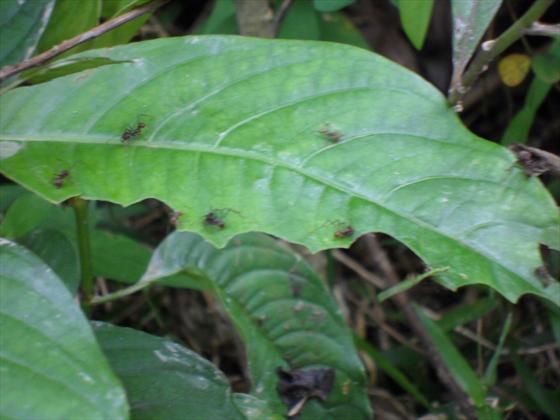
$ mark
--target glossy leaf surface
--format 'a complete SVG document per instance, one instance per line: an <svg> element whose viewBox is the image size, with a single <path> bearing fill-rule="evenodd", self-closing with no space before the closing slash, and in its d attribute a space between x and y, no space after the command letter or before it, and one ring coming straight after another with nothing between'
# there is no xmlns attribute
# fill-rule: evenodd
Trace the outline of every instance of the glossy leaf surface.
<svg viewBox="0 0 560 420"><path fill-rule="evenodd" d="M131 418L136 419L165 420L190 418L197 419L244 419L233 400L228 381L224 374L207 360L195 353L172 341L129 328L118 327L103 323L94 323L94 331L100 346L126 390L131 412ZM251 408L258 411L258 406L253 403Z"/></svg>
<svg viewBox="0 0 560 420"><path fill-rule="evenodd" d="M235 238L223 249L217 249L195 234L173 233L156 250L142 282L164 282L167 278L181 274L193 281L202 278L208 281L247 344L249 367L253 381L253 394L269 402L282 413L287 409L280 401L276 389L278 378L275 371L278 367L303 369L323 367L336 369L335 384L324 405L313 399L306 404L302 418L321 418L354 419L367 418L369 409L363 368L354 348L351 335L340 314L336 303L311 268L296 254L281 246L271 238L258 234L248 234Z"/></svg>
<svg viewBox="0 0 560 420"><path fill-rule="evenodd" d="M0 355L0 387L2 394L0 401L0 417L26 420L32 418L81 418L86 411L91 418L128 419L128 409L124 391L108 365L83 314L64 285L54 272L37 257L22 247L12 242L2 239L0 243L0 327L2 338L2 351Z"/></svg>
<svg viewBox="0 0 560 420"><path fill-rule="evenodd" d="M0 118L2 173L52 201L60 201L75 195L129 205L147 197L156 197L182 213L178 229L198 232L220 247L239 232L264 231L310 247L311 251L349 245L358 235L371 231L382 231L405 243L432 267L451 267L438 278L449 288L476 283L488 284L513 301L524 293L534 293L560 304L560 287L558 281L545 288L533 271L541 265L537 244L560 233L560 217L553 200L537 179L526 177L509 150L474 136L464 127L438 91L415 74L366 50L337 44L216 36L163 39L81 54L77 57L101 57L127 62L93 69L32 87L15 89L0 97L3 112ZM52 176L64 169L72 172L61 189L53 186ZM123 144L122 135L131 132L135 134ZM350 225L353 234L341 234Z"/></svg>
<svg viewBox="0 0 560 420"><path fill-rule="evenodd" d="M47 25L56 0L2 0L0 3L0 67L9 64L15 64L23 60L32 56L43 33Z"/></svg>

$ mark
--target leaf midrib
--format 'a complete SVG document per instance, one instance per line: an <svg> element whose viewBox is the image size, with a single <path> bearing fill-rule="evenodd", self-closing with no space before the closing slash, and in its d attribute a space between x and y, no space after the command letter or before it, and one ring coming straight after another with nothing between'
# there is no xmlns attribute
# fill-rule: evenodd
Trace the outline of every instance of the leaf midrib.
<svg viewBox="0 0 560 420"><path fill-rule="evenodd" d="M116 140L113 136L107 137L108 141L93 141L89 138L65 138L59 137L55 139L46 137L35 137L11 136L7 138L2 136L0 141L33 142L66 143L74 143L109 146L126 147L138 147L158 149L177 150L192 152L198 152L223 156L240 158L260 162L275 167L280 167L348 195L368 202L372 205L390 212L396 217L451 240L459 245L472 251L484 258L501 267L533 288L533 284L527 281L523 276L473 245L460 239L456 238L413 216L401 212L389 206L381 204L375 200L351 189L316 174L312 174L304 169L281 160L276 160L270 157L245 150L224 148L217 149L214 145L208 146L190 143L162 141L156 143L138 142L124 146L120 140Z"/></svg>

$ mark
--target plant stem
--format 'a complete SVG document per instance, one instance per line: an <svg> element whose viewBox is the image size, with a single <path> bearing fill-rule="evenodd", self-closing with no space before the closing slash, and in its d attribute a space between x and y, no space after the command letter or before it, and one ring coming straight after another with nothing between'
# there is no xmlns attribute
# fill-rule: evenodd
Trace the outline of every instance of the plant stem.
<svg viewBox="0 0 560 420"><path fill-rule="evenodd" d="M151 285L154 282L148 281L140 281L130 286L119 290L118 291L101 296L96 296L91 299L90 302L92 305L96 305L116 300L137 292Z"/></svg>
<svg viewBox="0 0 560 420"><path fill-rule="evenodd" d="M154 11L169 0L158 0L132 10L122 15L108 21L85 32L67 40L40 54L17 64L4 66L0 71L0 81L1 81L30 68L36 67L78 45L95 38L142 15Z"/></svg>
<svg viewBox="0 0 560 420"><path fill-rule="evenodd" d="M485 42L464 74L461 80L451 86L449 94L449 102L453 105L457 103L464 93L468 91L485 67L500 54L525 34L526 29L530 27L536 21L542 16L554 0L536 0L523 16L522 16L495 40Z"/></svg>
<svg viewBox="0 0 560 420"><path fill-rule="evenodd" d="M88 209L88 202L80 198L77 197L70 200L75 213L79 253L80 265L80 270L81 286L83 294L84 302L87 302L84 306L88 307L90 301L94 295L94 290L93 275L91 261L91 254L89 230Z"/></svg>

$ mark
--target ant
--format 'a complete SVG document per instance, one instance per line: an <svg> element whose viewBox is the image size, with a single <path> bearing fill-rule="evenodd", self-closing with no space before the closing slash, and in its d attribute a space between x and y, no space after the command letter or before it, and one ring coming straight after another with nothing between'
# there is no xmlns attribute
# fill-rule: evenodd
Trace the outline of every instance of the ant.
<svg viewBox="0 0 560 420"><path fill-rule="evenodd" d="M335 232L334 236L337 238L347 238L353 236L355 232L352 226L349 225L344 228Z"/></svg>
<svg viewBox="0 0 560 420"><path fill-rule="evenodd" d="M146 127L146 124L143 122L138 122L136 128L126 128L124 132L122 133L121 138L123 142L123 143L128 144L131 138L139 136L141 133L142 129Z"/></svg>
<svg viewBox="0 0 560 420"><path fill-rule="evenodd" d="M54 179L52 183L53 184L55 188L60 189L64 184L66 178L70 175L70 171L65 169L59 172Z"/></svg>
<svg viewBox="0 0 560 420"><path fill-rule="evenodd" d="M225 224L215 213L211 211L211 212L207 213L204 218L204 222L209 225L213 225L218 227L221 229L225 228Z"/></svg>
<svg viewBox="0 0 560 420"><path fill-rule="evenodd" d="M342 138L342 133L341 133L337 131L333 131L329 129L326 127L322 127L319 131L320 134L335 143L338 143Z"/></svg>

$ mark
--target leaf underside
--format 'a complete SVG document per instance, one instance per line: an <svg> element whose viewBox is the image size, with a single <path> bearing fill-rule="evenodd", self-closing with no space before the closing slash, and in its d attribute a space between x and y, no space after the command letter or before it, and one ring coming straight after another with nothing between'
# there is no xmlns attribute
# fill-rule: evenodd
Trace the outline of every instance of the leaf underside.
<svg viewBox="0 0 560 420"><path fill-rule="evenodd" d="M2 173L50 200L58 202L76 195L128 205L148 197L157 198L181 213L179 229L197 232L221 247L239 232L264 231L309 247L312 251L349 245L358 235L375 230L399 239L433 267L451 266L439 279L448 288L477 283L488 284L513 302L523 293L534 293L560 304L560 287L557 281L546 288L533 271L542 264L537 245L546 233L558 228L560 218L554 202L538 180L526 178L510 151L470 134L434 87L409 71L370 52L344 45L303 41L268 40L220 36L163 39L83 53L77 57L101 57L128 62L96 68L36 86L15 89L0 98L3 111L0 121ZM146 126L125 145L120 138L127 128L134 130L141 121ZM71 171L61 189L54 187L53 178L63 170ZM206 222L210 212L223 223L223 228ZM356 234L345 237L335 233L350 225Z"/></svg>

